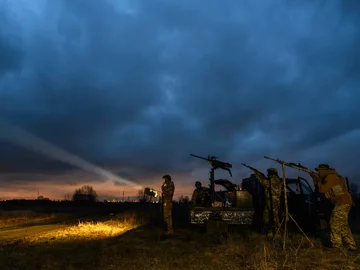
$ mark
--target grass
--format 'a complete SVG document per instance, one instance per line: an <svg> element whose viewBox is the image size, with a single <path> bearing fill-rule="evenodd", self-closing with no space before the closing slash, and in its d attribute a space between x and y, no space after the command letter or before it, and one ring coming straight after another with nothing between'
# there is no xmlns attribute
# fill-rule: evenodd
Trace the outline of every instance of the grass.
<svg viewBox="0 0 360 270"><path fill-rule="evenodd" d="M27 241L38 242L61 241L65 241L70 242L74 240L84 241L95 240L103 239L120 235L123 233L135 228L140 225L131 220L129 221L119 220L118 218L114 218L107 221L89 221L85 222L79 221L77 225L69 226L56 230L41 234L36 237L30 237Z"/></svg>
<svg viewBox="0 0 360 270"><path fill-rule="evenodd" d="M175 235L170 238L163 238L161 229L157 226L149 225L144 226L144 215L132 213L103 217L88 217L78 218L67 215L37 215L33 213L0 213L1 218L0 247L0 269L55 269L130 269L154 269L158 270L177 269L267 269L360 269L360 256L356 254L324 248L319 240L315 238L315 247L311 247L301 235L295 234L289 235L286 251L282 250L280 242L269 243L263 236L249 230L234 232L224 235L219 234L211 235L203 233L196 229L183 228L177 227Z"/></svg>
<svg viewBox="0 0 360 270"><path fill-rule="evenodd" d="M64 220L64 219L66 215L44 214L39 214L34 212L28 211L0 211L0 227L1 229L9 227L16 226L18 227L23 225L28 226L35 224L43 223L58 220Z"/></svg>

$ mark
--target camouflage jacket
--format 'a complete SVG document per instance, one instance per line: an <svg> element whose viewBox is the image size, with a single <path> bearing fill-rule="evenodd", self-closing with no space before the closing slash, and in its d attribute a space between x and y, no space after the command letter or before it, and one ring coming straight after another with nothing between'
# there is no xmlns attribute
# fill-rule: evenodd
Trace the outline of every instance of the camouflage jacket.
<svg viewBox="0 0 360 270"><path fill-rule="evenodd" d="M324 194L334 205L345 204L354 205L351 194L349 192L344 178L340 177L335 169L329 169L325 170L318 171L320 172L316 174L310 174L318 191Z"/></svg>
<svg viewBox="0 0 360 270"><path fill-rule="evenodd" d="M163 202L172 202L173 198L174 190L175 190L175 186L173 182L171 181L165 181L162 186L162 196Z"/></svg>
<svg viewBox="0 0 360 270"><path fill-rule="evenodd" d="M280 177L275 175L273 175L269 177L269 179L271 182L271 193L273 198L275 198L280 199L282 190L283 190L283 183Z"/></svg>
<svg viewBox="0 0 360 270"><path fill-rule="evenodd" d="M280 199L281 193L283 188L283 184L282 181L279 176L273 175L272 175L268 178L267 178L263 175L258 175L258 177L262 186L263 186L265 191L265 195L267 198L270 197L270 193L272 196L272 198L279 199ZM271 192L270 189L270 185L271 187Z"/></svg>

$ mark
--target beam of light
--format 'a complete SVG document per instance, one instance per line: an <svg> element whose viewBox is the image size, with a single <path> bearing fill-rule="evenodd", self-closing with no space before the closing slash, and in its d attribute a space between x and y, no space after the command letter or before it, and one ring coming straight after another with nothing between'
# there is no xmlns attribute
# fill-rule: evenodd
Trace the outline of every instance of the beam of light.
<svg viewBox="0 0 360 270"><path fill-rule="evenodd" d="M0 136L5 136L5 138L16 145L20 145L26 148L40 153L63 162L80 168L86 171L100 175L108 179L122 183L132 187L138 190L142 190L143 187L134 182L124 179L87 161L52 144L25 130L18 127L13 126L4 122L0 122Z"/></svg>

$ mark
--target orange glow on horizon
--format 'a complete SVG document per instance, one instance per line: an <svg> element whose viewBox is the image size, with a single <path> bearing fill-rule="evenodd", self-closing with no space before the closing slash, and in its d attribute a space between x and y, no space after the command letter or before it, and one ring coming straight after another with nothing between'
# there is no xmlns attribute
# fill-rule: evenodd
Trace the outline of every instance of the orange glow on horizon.
<svg viewBox="0 0 360 270"><path fill-rule="evenodd" d="M97 193L100 200L107 199L122 199L124 193L125 201L128 197L137 198L139 191L132 187L124 185L115 185L113 180L101 181L102 178L79 171L76 172L63 175L47 176L43 174L34 175L30 175L28 179L45 179L43 180L26 182L20 179L26 179L28 175L18 174L19 180L16 180L16 174L13 174L14 181L9 181L7 185L3 184L0 190L0 200L9 199L36 199L38 195L42 196L51 200L63 200L67 197L72 196L75 190L85 185L91 185ZM192 176L176 174L171 174L173 180L175 184L175 189L174 200L178 200L181 195L191 197L194 188L195 179L201 178L192 174ZM161 192L162 178L161 180L161 175L138 180L139 184L144 187L149 187ZM205 170L201 170L199 174L203 176ZM204 179L203 184L208 184ZM76 182L76 185L70 184Z"/></svg>
<svg viewBox="0 0 360 270"><path fill-rule="evenodd" d="M82 187L84 185L91 185L97 193L100 200L103 198L122 198L124 193L125 200L129 197L138 197L138 191L131 187L127 186L120 186L114 185L112 181L107 181L105 182L81 183L77 185L71 185L69 184L61 185L53 183L34 183L30 185L22 184L24 185L18 184L0 189L0 200L11 199L36 199L38 195L42 196L51 200L64 200L66 196L72 196L75 190ZM176 187L175 189L174 200L177 200L181 195L186 196L191 196L193 190L192 186L182 186L175 183ZM161 191L161 182L160 180L158 186L152 185L144 185L155 189L156 190Z"/></svg>

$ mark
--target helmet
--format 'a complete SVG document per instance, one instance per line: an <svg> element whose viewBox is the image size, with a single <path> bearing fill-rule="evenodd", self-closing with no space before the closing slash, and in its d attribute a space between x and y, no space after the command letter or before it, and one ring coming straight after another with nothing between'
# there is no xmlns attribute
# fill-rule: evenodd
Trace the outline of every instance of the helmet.
<svg viewBox="0 0 360 270"><path fill-rule="evenodd" d="M278 173L277 169L275 168L268 168L267 170L268 174L273 175L277 175Z"/></svg>
<svg viewBox="0 0 360 270"><path fill-rule="evenodd" d="M171 176L169 175L165 175L161 178L164 179L166 181L171 181Z"/></svg>
<svg viewBox="0 0 360 270"><path fill-rule="evenodd" d="M330 169L330 168L329 164L319 164L317 168L314 169L317 171L322 170L326 170Z"/></svg>
<svg viewBox="0 0 360 270"><path fill-rule="evenodd" d="M195 187L197 187L197 188L202 186L201 182L197 181L195 183Z"/></svg>

